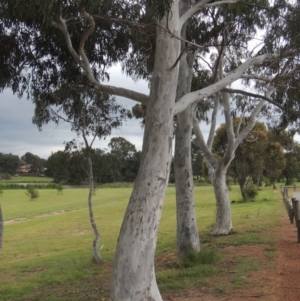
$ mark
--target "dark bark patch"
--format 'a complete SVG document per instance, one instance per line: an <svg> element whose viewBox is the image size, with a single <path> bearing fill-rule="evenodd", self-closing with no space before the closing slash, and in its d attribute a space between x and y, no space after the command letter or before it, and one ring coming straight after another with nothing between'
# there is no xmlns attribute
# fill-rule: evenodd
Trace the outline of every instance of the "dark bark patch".
<svg viewBox="0 0 300 301"><path fill-rule="evenodd" d="M190 125L186 125L184 128L184 133L188 133L190 129Z"/></svg>

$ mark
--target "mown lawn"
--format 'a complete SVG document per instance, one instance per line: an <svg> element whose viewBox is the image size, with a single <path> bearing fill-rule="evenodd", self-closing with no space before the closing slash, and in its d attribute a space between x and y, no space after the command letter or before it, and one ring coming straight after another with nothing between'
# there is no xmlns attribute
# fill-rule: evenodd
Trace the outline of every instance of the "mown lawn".
<svg viewBox="0 0 300 301"><path fill-rule="evenodd" d="M0 198L5 224L3 248L0 258L0 300L42 300L46 301L69 300L105 300L108 296L111 268L114 252L121 223L132 188L107 189L97 189L94 199L94 213L101 236L101 252L104 262L99 265L94 264L92 257L91 244L93 237L88 218L87 205L87 189L65 189L62 195L57 195L56 190L40 190L40 197L34 201L29 201L23 190L6 190ZM232 206L233 222L235 234L224 237L214 238L208 235L213 226L215 211L214 197L212 187L204 187L195 187L195 194L198 225L202 242L202 249L212 251L221 261L224 246L248 244L264 244L271 248L276 238L263 234L279 224L279 217L284 214L281 198L277 190L263 189L255 202L241 203L238 187L233 186L230 193L231 199L236 201ZM160 288L164 292L176 289L185 289L200 282L204 282L209 277L222 273L215 261L210 264L182 268L176 257L176 230L175 191L174 187L169 187L166 195L158 237L157 256L157 277Z"/></svg>

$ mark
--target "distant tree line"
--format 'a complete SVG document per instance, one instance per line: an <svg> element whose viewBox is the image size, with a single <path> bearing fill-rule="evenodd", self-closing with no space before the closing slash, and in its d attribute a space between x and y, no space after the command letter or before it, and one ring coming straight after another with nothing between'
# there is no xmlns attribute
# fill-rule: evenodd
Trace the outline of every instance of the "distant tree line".
<svg viewBox="0 0 300 301"><path fill-rule="evenodd" d="M8 154L0 153L0 178L8 178L12 176L24 172L19 168L22 166L28 165L26 170L26 174L31 175L35 175L37 176L42 174L46 165L47 160L40 157L29 152L26 152L20 159L19 156L10 153Z"/></svg>
<svg viewBox="0 0 300 301"><path fill-rule="evenodd" d="M237 149L236 153L228 172L228 178L240 186L242 195L250 182L258 186L262 183L276 187L276 182L284 181L286 185L291 185L295 180L300 181L300 144L294 140L292 135L285 131L277 132L273 130L267 130L264 123L257 122L254 128L245 140ZM86 180L86 174L84 169L86 165L84 151L65 150L59 151L51 154L47 160L28 152L19 158L17 155L0 153L0 174L2 178L9 177L18 173L19 168L27 164L31 165L28 175L43 175L51 177L58 183L80 184ZM91 150L91 157L93 164L94 178L96 183L129 182L133 182L137 175L141 157L141 152L136 150L134 145L122 137L111 138L109 145L110 150L95 149ZM192 146L192 166L195 179L204 179L208 180L207 169L203 160L203 155L196 146ZM213 147L215 156L221 156L226 148L227 140L225 127L223 123L217 130ZM174 182L175 178L174 169L172 163L170 182ZM240 123L237 118L235 124Z"/></svg>
<svg viewBox="0 0 300 301"><path fill-rule="evenodd" d="M255 126L246 138L239 146L236 151L234 160L231 163L227 175L235 183L239 185L243 198L247 200L246 189L250 183L259 186L264 182L266 186L271 185L276 189L276 183L284 181L286 185L291 185L295 180L300 181L300 144L293 139L293 134L286 131L280 131L273 129L267 129L264 123L260 122L256 122ZM227 141L227 137L225 124L222 124L216 131L213 147L214 153L216 157L223 155L226 149ZM238 118L234 118L234 127L240 126L241 128L247 124L247 120L242 121ZM203 162L203 175L207 177L207 168Z"/></svg>
<svg viewBox="0 0 300 301"><path fill-rule="evenodd" d="M141 152L136 150L135 146L125 139L121 137L116 137L111 139L109 145L110 151L106 151L99 149L94 149L90 150L90 156L93 163L94 181L100 183L120 182L121 181L132 182L135 180L138 170L141 156ZM86 174L84 169L86 165L85 162L86 158L83 151L59 151L51 154L47 161L45 176L53 177L55 182L63 182L73 184L81 184L86 178Z"/></svg>

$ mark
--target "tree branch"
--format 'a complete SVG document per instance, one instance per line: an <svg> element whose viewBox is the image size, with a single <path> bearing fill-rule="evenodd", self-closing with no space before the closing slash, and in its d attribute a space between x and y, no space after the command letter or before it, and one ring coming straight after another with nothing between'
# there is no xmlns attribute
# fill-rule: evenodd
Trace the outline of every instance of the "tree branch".
<svg viewBox="0 0 300 301"><path fill-rule="evenodd" d="M181 26L190 18L196 13L204 8L208 7L212 7L219 6L225 4L231 4L236 3L239 1L237 0L227 0L219 1L212 3L207 3L211 1L209 0L203 0L194 5L188 10L180 17L180 22Z"/></svg>
<svg viewBox="0 0 300 301"><path fill-rule="evenodd" d="M206 144L204 139L200 128L196 117L194 115L193 122L193 128L196 138L197 142L197 146L201 149L206 159L213 168L216 168L217 162L216 158L212 155L211 150L209 150Z"/></svg>
<svg viewBox="0 0 300 301"><path fill-rule="evenodd" d="M145 94L124 88L108 85L104 85L98 82L95 77L91 69L89 61L84 51L84 46L86 41L94 29L94 23L93 19L90 15L85 12L82 12L83 16L89 20L90 26L86 33L82 37L79 48L80 57L76 52L73 47L71 39L64 19L60 16L60 24L52 21L52 26L60 30L63 34L67 43L67 47L77 64L81 67L86 75L88 80L94 88L98 91L109 94L123 97L128 98L141 103L146 104L149 102L149 96ZM81 55L82 61L80 58Z"/></svg>
<svg viewBox="0 0 300 301"><path fill-rule="evenodd" d="M83 10L81 12L81 16L89 22L90 26L86 32L85 32L80 41L79 46L79 53L85 65L86 71L88 74L89 77L90 75L91 73L92 75L92 70L91 70L89 61L85 53L84 49L85 43L90 35L93 33L95 27L95 23L93 17L87 13Z"/></svg>
<svg viewBox="0 0 300 301"><path fill-rule="evenodd" d="M214 104L214 108L212 114L211 121L211 125L209 134L207 142L207 146L210 151L211 151L214 139L215 132L216 128L217 115L219 108L219 95L217 94L215 95Z"/></svg>
<svg viewBox="0 0 300 301"><path fill-rule="evenodd" d="M252 112L250 117L249 122L247 125L236 138L235 140L235 144L234 148L236 151L236 149L239 145L246 137L253 128L256 122L256 119L261 110L264 105L266 101L267 100L262 99L257 106ZM272 93L269 94L272 94L274 90L275 89L272 89Z"/></svg>
<svg viewBox="0 0 300 301"><path fill-rule="evenodd" d="M271 77L261 76L254 74L245 75L247 74L244 75L243 74L241 78L248 79L255 79L267 82L270 82L274 79Z"/></svg>
<svg viewBox="0 0 300 301"><path fill-rule="evenodd" d="M218 92L238 79L243 75L243 72L253 65L257 65L264 62L274 60L280 58L280 53L276 53L274 54L264 54L247 60L234 70L229 73L223 78L217 82L207 87L197 91L191 92L185 95L175 104L174 111L174 115L175 115L185 110L186 107L192 103L202 100Z"/></svg>
<svg viewBox="0 0 300 301"><path fill-rule="evenodd" d="M84 68L82 61L81 62L80 58L74 49L72 43L67 27L65 21L61 16L59 19L60 20L60 24L57 23L52 21L52 26L60 30L63 34L64 35L67 46L68 49L71 54L75 60L78 65L82 68Z"/></svg>
<svg viewBox="0 0 300 301"><path fill-rule="evenodd" d="M273 100L269 97L263 95L257 94L242 90L238 89L234 89L224 88L226 89L222 89L222 91L227 92L232 94L233 93L241 94L243 95L252 97L257 98L263 99L276 106L282 110L284 111L285 110L284 106L281 105Z"/></svg>
<svg viewBox="0 0 300 301"><path fill-rule="evenodd" d="M227 141L228 141L225 153L223 157L223 161L224 160L226 164L231 161L232 156L234 153L235 140L236 140L234 131L233 127L233 123L231 113L231 109L229 95L229 94L225 92L221 94L223 95L224 108L225 122L227 137Z"/></svg>

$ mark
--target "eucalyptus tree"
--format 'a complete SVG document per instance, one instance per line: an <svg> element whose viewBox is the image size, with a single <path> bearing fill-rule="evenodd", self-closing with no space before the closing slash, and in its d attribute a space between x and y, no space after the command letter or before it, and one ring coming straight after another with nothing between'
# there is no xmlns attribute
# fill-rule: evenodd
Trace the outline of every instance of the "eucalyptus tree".
<svg viewBox="0 0 300 301"><path fill-rule="evenodd" d="M227 88L223 89L221 93L215 95L214 106L211 121L211 126L207 143L205 143L203 136L196 120L194 120L194 130L200 147L204 154L208 166L211 182L213 183L216 197L217 205L216 223L212 233L217 235L222 234L228 234L232 229L232 224L230 210L230 203L226 183L226 173L230 163L234 157L234 153L240 143L247 137L255 123L256 119L262 110L266 113L274 115L274 108L270 105L266 106L266 101L277 105L282 114L286 114L284 106L280 106L280 101L276 96L280 90L276 81L283 81L285 77L295 78L294 74L295 70L287 67L286 60L292 65L297 66L297 57L263 64L248 68L247 74L241 76L247 79L243 82L256 87L256 93L247 92L246 89L231 89ZM214 78L219 80L224 77L226 73L236 67L240 61L249 58L257 48L257 53L264 53L269 48L268 44L254 48L252 51L246 50L250 40L255 37L256 30L263 27L267 16L263 16L259 7L257 12L249 10L249 7L238 4L226 8L224 7L218 8L216 13L211 15L216 25L220 24L224 29L222 33L216 40L221 46L217 46L217 58L215 61L213 70ZM217 112L221 101L224 109L225 123L226 127L227 139L226 149L221 160L216 159L212 152L212 148L215 130ZM234 132L232 117L239 109L241 113L241 120L248 115L248 122L241 132L239 125L236 132ZM239 93L250 98L244 102L240 96L232 109L228 93ZM258 79L265 79L269 79L262 84ZM274 64L279 67L276 71L273 66ZM262 75L254 75L254 70ZM219 21L217 17L223 16ZM264 11L269 10L265 6ZM255 84L252 82L256 80Z"/></svg>
<svg viewBox="0 0 300 301"><path fill-rule="evenodd" d="M44 124L52 121L58 124L62 120L71 125L71 130L77 133L77 135L83 139L84 148L77 145L77 141L73 140L66 143L66 151L73 152L69 162L74 158L74 149L77 156L83 154L87 162L83 168L89 180L89 189L88 200L89 218L95 237L92 244L94 259L98 263L102 260L98 249L98 245L100 238L100 234L95 221L92 204L92 199L94 191L94 187L93 166L91 158L91 153L94 142L96 138L100 138L108 136L113 128L119 127L126 118L131 116L130 111L124 109L121 105L117 104L115 99L106 94L101 93L94 90L76 85L75 87L67 85L41 99L38 96L34 98L35 106L35 114L33 121L41 129ZM87 138L91 136L90 140Z"/></svg>
<svg viewBox="0 0 300 301"><path fill-rule="evenodd" d="M18 18L19 23L21 19L33 30L42 30L41 24L45 24L45 30L48 34L46 44L58 49L59 62L65 61L64 70L68 73L72 71L88 85L101 92L126 97L147 105L147 110L141 162L137 178L128 205L120 232L114 262L111 286L111 297L112 301L123 300L162 300L156 281L154 267L154 256L157 238L157 234L165 192L167 187L172 156L173 116L182 112L189 106L218 92L241 77L252 66L265 63L269 61L281 60L285 57L294 55L294 52L284 48L277 52L255 53L237 64L236 68L229 72L221 79L201 89L185 94L175 102L179 67L176 63L179 57L181 45L180 36L183 25L196 13L205 8L236 2L235 0L226 0L210 3L206 0L195 3L187 0L159 1L147 1L152 7L156 17L156 44L153 69L149 96L126 88L112 86L103 83L98 67L95 54L100 50L99 42L100 37L105 37L105 29L102 21L108 18L115 23L106 32L115 34L122 32L118 36L125 44L126 51L130 51L130 43L122 38L128 28L126 21L136 22L144 12L144 2L131 1L127 2L114 1L110 2L86 1L46 1L35 3L20 0L6 1L5 3L12 14L22 13ZM116 19L98 8L106 5L113 8L120 6L128 8L127 13L116 15ZM52 73L43 74L53 78L54 84L64 79ZM49 91L54 87L45 81L41 81ZM186 11L181 11L182 2L188 4ZM84 47L94 42L95 47ZM53 67L57 67L54 60L50 62ZM51 58L51 51L47 54ZM104 62L107 57L103 56Z"/></svg>
<svg viewBox="0 0 300 301"><path fill-rule="evenodd" d="M208 85L212 82L216 82L224 77L225 70L229 71L237 65L237 61L247 57L247 51L245 51L248 42L255 34L257 27L262 27L264 22L262 17L254 21L254 17L258 15L259 11L252 11L239 4L234 4L229 7L223 7L209 8L205 13L206 21L206 36L200 38L208 44L207 49L209 49L211 63L208 59L206 53L200 53L198 57L197 67L205 70L203 65L210 67L206 72L206 80L201 84ZM223 104L228 133L232 133L232 119L230 115L230 102L228 94L223 92L215 94L212 99L213 105L212 115L210 120L211 124L208 140L205 142L196 118L194 118L193 125L197 143L204 155L208 168L211 181L214 187L217 208L216 221L212 234L217 235L222 235L230 233L232 229L232 225L230 209L230 202L226 185L226 171L234 155L234 150L232 147L226 157L221 160L216 159L212 151L212 145L214 137L218 112ZM251 18L248 14L252 14Z"/></svg>

